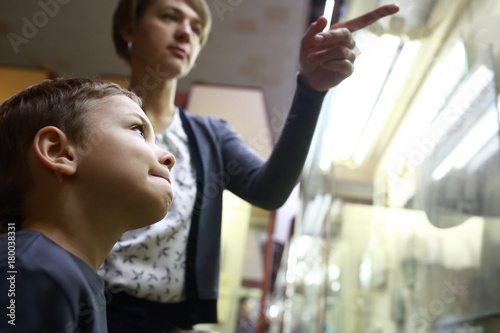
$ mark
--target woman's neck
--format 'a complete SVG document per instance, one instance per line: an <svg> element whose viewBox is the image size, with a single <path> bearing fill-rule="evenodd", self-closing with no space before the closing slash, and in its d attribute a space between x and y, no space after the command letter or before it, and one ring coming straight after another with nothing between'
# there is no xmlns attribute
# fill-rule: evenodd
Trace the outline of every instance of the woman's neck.
<svg viewBox="0 0 500 333"><path fill-rule="evenodd" d="M174 115L176 108L174 104L177 84L177 79L162 78L158 75L155 76L147 71L143 71L139 73L133 70L130 88L140 96L143 100L142 108L151 122L156 133L159 133L166 129L170 124Z"/></svg>

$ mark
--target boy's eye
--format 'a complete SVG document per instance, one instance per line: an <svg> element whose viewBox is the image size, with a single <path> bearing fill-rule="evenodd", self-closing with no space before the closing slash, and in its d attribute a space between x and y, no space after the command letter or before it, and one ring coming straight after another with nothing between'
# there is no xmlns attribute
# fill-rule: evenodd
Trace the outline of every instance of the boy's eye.
<svg viewBox="0 0 500 333"><path fill-rule="evenodd" d="M140 132L139 133L143 138L145 138L145 126L142 124L138 125L134 125L131 129L134 131Z"/></svg>

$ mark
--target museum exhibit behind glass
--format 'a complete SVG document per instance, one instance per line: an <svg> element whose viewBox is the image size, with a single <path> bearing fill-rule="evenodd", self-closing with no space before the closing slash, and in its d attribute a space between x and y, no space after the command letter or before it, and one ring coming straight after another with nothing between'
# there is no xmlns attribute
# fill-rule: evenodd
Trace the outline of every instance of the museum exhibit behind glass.
<svg viewBox="0 0 500 333"><path fill-rule="evenodd" d="M419 140L425 157L416 171L416 191L398 208L380 200L374 200L375 205L348 204L338 195L333 175L335 166L325 166L322 159L332 143L324 139L329 129L330 113L322 112L317 135L301 183L301 208L291 242L287 245L270 310L271 332L384 332L427 332L431 333L500 332L500 263L497 258L500 251L500 165L497 95L493 56L489 45L480 52L481 57L467 58L461 40L454 49L465 54L465 63L455 68L457 81L446 94L445 101L425 127L411 141ZM325 105L339 92L330 91Z"/></svg>

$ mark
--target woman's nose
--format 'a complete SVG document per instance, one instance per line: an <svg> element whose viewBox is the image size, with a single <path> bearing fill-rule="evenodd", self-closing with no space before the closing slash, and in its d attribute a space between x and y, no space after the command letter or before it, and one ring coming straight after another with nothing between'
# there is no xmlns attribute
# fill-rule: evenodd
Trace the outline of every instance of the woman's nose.
<svg viewBox="0 0 500 333"><path fill-rule="evenodd" d="M185 42L189 41L193 32L190 22L187 21L187 20L181 22L178 27L176 33L177 38Z"/></svg>

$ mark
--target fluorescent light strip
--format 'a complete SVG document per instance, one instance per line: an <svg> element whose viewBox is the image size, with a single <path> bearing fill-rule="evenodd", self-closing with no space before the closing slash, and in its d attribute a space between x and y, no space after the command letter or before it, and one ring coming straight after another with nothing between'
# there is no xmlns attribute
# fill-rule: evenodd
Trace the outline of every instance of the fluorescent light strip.
<svg viewBox="0 0 500 333"><path fill-rule="evenodd" d="M456 123L479 97L482 93L492 81L494 77L493 71L484 65L481 65L473 72L467 80L456 89L456 91L446 105L437 116L431 126L433 128L439 128L445 136L452 126L456 126Z"/></svg>
<svg viewBox="0 0 500 333"><path fill-rule="evenodd" d="M326 0L324 10L323 16L327 19L327 25L323 31L327 31L330 29L331 23L332 18L335 5L335 0ZM330 154L324 152L321 157L319 166L321 170L325 171L330 169L332 159L333 160L337 158L332 155L334 150L328 150L327 148L326 152L330 152ZM331 100L332 90L331 88L328 94L327 94L323 108L332 102L326 102L327 101ZM328 142L329 139L325 140L322 142Z"/></svg>
<svg viewBox="0 0 500 333"><path fill-rule="evenodd" d="M378 97L399 46L399 38L388 35L378 37L371 35L372 40L366 44L361 54L356 60L356 71L340 85L334 88L335 95L330 106L332 114L329 129L331 148L335 152L336 160L350 161L354 151L368 119ZM359 97L362 91L362 98Z"/></svg>
<svg viewBox="0 0 500 333"><path fill-rule="evenodd" d="M447 96L453 90L468 71L467 58L463 41L459 40L454 46L444 60L436 64L431 71L416 97L416 101L411 108L396 136L392 141L391 146L387 154L383 164L386 169L395 167L395 164L399 164L399 160L398 156L409 150L404 147L412 147L412 138L416 138L428 128L440 109L445 105ZM460 98L460 94L454 94L455 99ZM483 72L484 78L488 75Z"/></svg>
<svg viewBox="0 0 500 333"><path fill-rule="evenodd" d="M358 165L362 163L388 115L395 101L395 96L398 96L404 81L407 76L420 47L420 42L415 41L405 43L399 55L388 79L368 121L368 122L353 155L353 162Z"/></svg>
<svg viewBox="0 0 500 333"><path fill-rule="evenodd" d="M459 169L463 168L478 152L498 131L498 116L495 107L491 107L486 114L468 133L460 142L456 147L433 172L431 176L433 180L437 181L444 177L452 168Z"/></svg>
<svg viewBox="0 0 500 333"><path fill-rule="evenodd" d="M335 0L326 0L323 17L326 17L328 21L327 25L323 31L326 31L330 29L331 23L332 18L335 5Z"/></svg>

